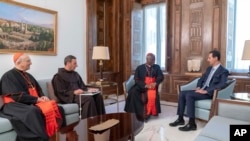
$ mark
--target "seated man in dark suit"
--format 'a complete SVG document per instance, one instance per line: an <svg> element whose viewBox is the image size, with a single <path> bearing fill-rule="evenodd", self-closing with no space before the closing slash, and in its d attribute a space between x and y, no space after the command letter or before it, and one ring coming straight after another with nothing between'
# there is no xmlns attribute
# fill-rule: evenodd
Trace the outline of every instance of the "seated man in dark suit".
<svg viewBox="0 0 250 141"><path fill-rule="evenodd" d="M185 106L187 105L187 115L189 118L189 123L182 127L179 127L179 130L184 131L196 130L195 115L195 100L210 99L212 99L214 90L222 88L226 86L226 83L228 78L228 74L229 74L228 70L223 67L220 63L220 52L214 50L209 52L209 55L207 61L208 61L210 65L211 66L207 68L206 72L202 75L197 84L197 88L194 90L188 91L184 91L180 92L178 105L177 114L179 116L177 120L169 124L170 126L174 127L180 125L184 125L185 123L184 119L183 118Z"/></svg>

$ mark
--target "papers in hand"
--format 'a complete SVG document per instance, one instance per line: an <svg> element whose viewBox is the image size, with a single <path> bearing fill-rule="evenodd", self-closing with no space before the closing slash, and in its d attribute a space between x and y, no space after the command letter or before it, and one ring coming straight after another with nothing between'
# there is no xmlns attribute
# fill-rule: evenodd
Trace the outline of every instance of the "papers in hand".
<svg viewBox="0 0 250 141"><path fill-rule="evenodd" d="M89 129L93 131L103 131L108 129L114 126L119 123L119 120L115 119L110 119L106 121L91 127Z"/></svg>
<svg viewBox="0 0 250 141"><path fill-rule="evenodd" d="M81 94L78 95L94 95L100 93L100 91L92 92L85 91Z"/></svg>

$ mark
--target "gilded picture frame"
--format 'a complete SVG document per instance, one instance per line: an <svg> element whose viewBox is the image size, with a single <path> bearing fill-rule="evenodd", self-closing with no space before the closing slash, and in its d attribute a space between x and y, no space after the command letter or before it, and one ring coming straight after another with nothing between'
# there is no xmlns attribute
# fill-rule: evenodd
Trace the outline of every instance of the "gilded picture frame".
<svg viewBox="0 0 250 141"><path fill-rule="evenodd" d="M57 12L55 11L30 5L12 1L6 0L0 0L0 53L9 53L22 52L31 54L48 55L57 55Z"/></svg>

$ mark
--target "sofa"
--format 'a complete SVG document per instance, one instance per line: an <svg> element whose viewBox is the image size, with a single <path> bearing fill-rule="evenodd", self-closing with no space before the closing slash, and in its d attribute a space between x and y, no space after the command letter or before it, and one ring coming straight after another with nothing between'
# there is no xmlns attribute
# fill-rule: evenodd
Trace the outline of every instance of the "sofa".
<svg viewBox="0 0 250 141"><path fill-rule="evenodd" d="M16 139L16 134L9 120L4 118L1 118L0 116L0 141L15 141ZM79 121L79 108L77 104L73 103L71 104L57 104L63 107L65 114L66 126L70 125ZM51 84L51 80L49 79L40 79L42 80L38 80L38 82L42 89L45 95L49 97L51 99L57 100L54 94L53 88ZM2 97L0 97L0 109L3 104Z"/></svg>
<svg viewBox="0 0 250 141"><path fill-rule="evenodd" d="M236 125L234 124L241 125L249 125L250 123L250 102L233 100L217 99L215 103L215 113L214 115L205 126L196 138L195 141L229 141L230 139L230 125Z"/></svg>

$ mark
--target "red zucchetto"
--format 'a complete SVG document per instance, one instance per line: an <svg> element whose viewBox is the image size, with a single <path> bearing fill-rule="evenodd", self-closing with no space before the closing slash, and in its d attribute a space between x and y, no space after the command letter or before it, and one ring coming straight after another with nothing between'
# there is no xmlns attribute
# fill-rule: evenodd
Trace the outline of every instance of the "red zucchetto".
<svg viewBox="0 0 250 141"><path fill-rule="evenodd" d="M13 58L14 64L18 59L18 58L24 54L25 53L19 52L17 54L16 52L13 56Z"/></svg>

